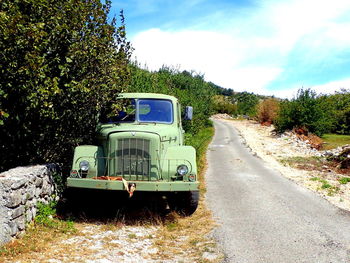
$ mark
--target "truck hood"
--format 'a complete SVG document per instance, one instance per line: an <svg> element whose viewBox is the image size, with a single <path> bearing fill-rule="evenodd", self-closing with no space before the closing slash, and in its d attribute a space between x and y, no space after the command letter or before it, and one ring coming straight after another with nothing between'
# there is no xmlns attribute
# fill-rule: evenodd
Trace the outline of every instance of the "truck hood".
<svg viewBox="0 0 350 263"><path fill-rule="evenodd" d="M112 133L125 132L135 133L142 132L158 134L160 137L162 142L163 141L172 140L176 140L178 129L179 128L174 125L161 124L157 123L137 124L131 123L133 124L105 124L98 126L97 133L98 131L99 136L105 137L105 138L110 134Z"/></svg>

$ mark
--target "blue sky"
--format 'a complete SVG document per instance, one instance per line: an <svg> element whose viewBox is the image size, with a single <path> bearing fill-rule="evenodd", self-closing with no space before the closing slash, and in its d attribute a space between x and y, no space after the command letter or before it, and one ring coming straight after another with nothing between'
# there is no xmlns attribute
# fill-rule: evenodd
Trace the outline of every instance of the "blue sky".
<svg viewBox="0 0 350 263"><path fill-rule="evenodd" d="M206 80L236 91L245 91L280 97L292 97L300 87L311 88L320 93L331 93L342 88L350 89L350 0L344 0L237 0L143 0L112 0L111 15L118 14L120 9L124 10L128 37L135 49L134 59L151 70L156 70L163 65L173 66L182 70L193 70L204 75Z"/></svg>

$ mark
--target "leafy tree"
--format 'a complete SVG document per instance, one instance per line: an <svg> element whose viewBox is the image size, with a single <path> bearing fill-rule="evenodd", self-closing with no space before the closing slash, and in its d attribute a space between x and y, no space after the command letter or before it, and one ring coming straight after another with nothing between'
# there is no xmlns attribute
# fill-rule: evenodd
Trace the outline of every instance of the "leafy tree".
<svg viewBox="0 0 350 263"><path fill-rule="evenodd" d="M135 64L131 66L131 80L129 85L126 90L129 92L147 92L160 93L172 95L178 98L180 103L183 107L182 112L184 112L184 107L188 105L192 106L194 109L194 119L191 121L186 121L183 123L184 127L188 134L195 134L208 125L208 119L213 112L213 108L212 97L217 93L209 83L205 82L203 76L198 74L195 72L184 71L180 72L179 70L164 66L158 72L151 72L145 69L141 69Z"/></svg>
<svg viewBox="0 0 350 263"><path fill-rule="evenodd" d="M76 1L72 0L2 0L0 4L0 126L0 150L3 154L0 163L0 170L31 163L58 162L69 163L75 145L92 142L98 113L101 108L112 103L117 94L129 80L128 64L132 49L126 38L123 13L121 12L121 24L118 28L116 18L109 22L107 16L110 9L111 1L102 4L99 0Z"/></svg>
<svg viewBox="0 0 350 263"><path fill-rule="evenodd" d="M237 106L236 104L232 104L230 100L229 101L229 97L221 95L216 95L213 97L214 109L217 113L226 113L230 115L236 115L237 113Z"/></svg>
<svg viewBox="0 0 350 263"><path fill-rule="evenodd" d="M350 90L346 90L344 89L340 91L333 95L327 96L324 99L324 104L327 104L329 108L330 107L331 107L331 111L332 117L334 121L334 125L332 131L333 132L340 134L350 134Z"/></svg>
<svg viewBox="0 0 350 263"><path fill-rule="evenodd" d="M257 106L259 102L259 97L253 93L243 92L238 93L234 94L232 98L233 102L237 104L237 108L238 114L245 115L252 117L256 116L257 112Z"/></svg>
<svg viewBox="0 0 350 263"><path fill-rule="evenodd" d="M279 115L275 123L276 129L280 132L297 127L303 127L316 134L320 136L326 132L328 132L332 129L333 123L330 106L328 103L324 103L324 96L317 96L316 92L312 90L308 89L300 89L297 94L297 96L290 101L288 100L281 102L280 107Z"/></svg>

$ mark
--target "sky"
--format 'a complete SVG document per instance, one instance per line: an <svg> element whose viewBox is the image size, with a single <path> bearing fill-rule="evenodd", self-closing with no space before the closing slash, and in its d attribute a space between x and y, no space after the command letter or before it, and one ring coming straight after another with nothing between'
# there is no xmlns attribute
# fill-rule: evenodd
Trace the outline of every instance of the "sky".
<svg viewBox="0 0 350 263"><path fill-rule="evenodd" d="M321 94L333 93L343 88L350 90L350 0L180 0L113 0L110 16L117 15L123 8L125 17L127 35L134 48L133 59L150 70L157 70L164 65L173 67L180 70L194 71L204 75L205 80L235 91L246 91L264 95L272 95L282 98L292 98L300 88L310 88Z"/></svg>

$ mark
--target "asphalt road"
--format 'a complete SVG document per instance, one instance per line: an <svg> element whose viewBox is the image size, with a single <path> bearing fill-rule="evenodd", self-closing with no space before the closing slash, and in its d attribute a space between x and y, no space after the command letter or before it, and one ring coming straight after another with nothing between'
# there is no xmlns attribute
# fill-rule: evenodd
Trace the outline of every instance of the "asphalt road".
<svg viewBox="0 0 350 263"><path fill-rule="evenodd" d="M220 121L214 121L216 133L208 152L208 168L206 176L207 188L207 202L219 224L214 234L225 254L225 262L267 262L271 263L304 262L312 263L317 262L350 262L350 213L337 208L314 193L285 178L277 172L271 169L260 159L256 157L243 145L237 132L231 124Z"/></svg>

